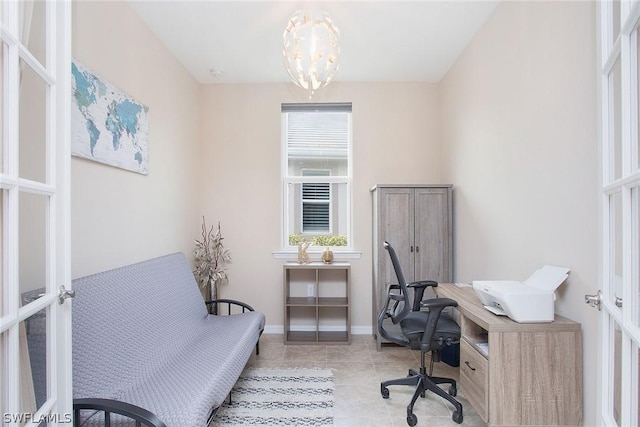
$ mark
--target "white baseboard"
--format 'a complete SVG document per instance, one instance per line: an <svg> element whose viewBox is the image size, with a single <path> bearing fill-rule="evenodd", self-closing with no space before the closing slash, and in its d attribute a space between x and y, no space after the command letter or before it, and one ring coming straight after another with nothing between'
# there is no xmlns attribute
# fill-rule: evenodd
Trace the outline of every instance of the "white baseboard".
<svg viewBox="0 0 640 427"><path fill-rule="evenodd" d="M284 334L284 326L282 325L265 325L263 334L280 334L280 335Z"/></svg>
<svg viewBox="0 0 640 427"><path fill-rule="evenodd" d="M353 326L352 325L351 330L352 335L372 335L373 333L373 328L370 326Z"/></svg>
<svg viewBox="0 0 640 427"><path fill-rule="evenodd" d="M351 331L352 335L363 335L372 334L373 330L371 326L352 326ZM265 325L263 334L284 334L284 325ZM337 331L344 330L339 327L321 327L320 330L325 331ZM297 327L293 330L300 331L312 331L315 330L311 327Z"/></svg>

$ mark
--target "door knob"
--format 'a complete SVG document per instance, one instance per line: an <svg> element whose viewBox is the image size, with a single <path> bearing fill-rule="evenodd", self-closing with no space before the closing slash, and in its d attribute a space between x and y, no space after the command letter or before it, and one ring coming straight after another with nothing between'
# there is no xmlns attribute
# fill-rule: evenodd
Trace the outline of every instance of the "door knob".
<svg viewBox="0 0 640 427"><path fill-rule="evenodd" d="M75 296L75 291L73 290L68 290L63 286L65 285L61 285L60 288L58 295L58 301L60 305L64 304L65 300L69 298L74 298Z"/></svg>
<svg viewBox="0 0 640 427"><path fill-rule="evenodd" d="M601 310L602 299L602 295L600 289L596 294L592 295L585 295L585 303L589 304L591 307L595 307L599 310Z"/></svg>

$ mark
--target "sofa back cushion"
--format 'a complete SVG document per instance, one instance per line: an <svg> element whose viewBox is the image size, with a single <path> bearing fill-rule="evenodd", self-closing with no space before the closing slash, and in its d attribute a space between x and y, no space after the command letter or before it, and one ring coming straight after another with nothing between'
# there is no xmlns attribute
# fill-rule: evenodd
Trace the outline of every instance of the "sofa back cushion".
<svg viewBox="0 0 640 427"><path fill-rule="evenodd" d="M74 397L93 397L116 398L114 391L126 389L146 375L150 375L179 352L194 331L196 325L208 315L201 293L195 281L189 264L184 254L177 253L73 280L73 288L76 292L72 308L73 334Z"/></svg>

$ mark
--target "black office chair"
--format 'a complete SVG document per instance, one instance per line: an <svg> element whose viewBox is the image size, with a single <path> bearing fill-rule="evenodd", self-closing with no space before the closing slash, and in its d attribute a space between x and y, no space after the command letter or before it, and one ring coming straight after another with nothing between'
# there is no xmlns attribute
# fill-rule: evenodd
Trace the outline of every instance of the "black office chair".
<svg viewBox="0 0 640 427"><path fill-rule="evenodd" d="M437 287L437 281L424 281L406 284L396 253L389 243L385 241L383 245L389 254L398 280L398 285L390 285L386 301L378 317L378 331L382 337L392 342L421 352L421 364L419 372L410 368L408 377L381 382L381 393L383 398L389 398L389 385L407 385L416 387L413 397L407 408L407 423L411 426L416 426L417 418L413 411L414 404L419 396L425 397L425 391L429 390L446 399L456 408L452 416L453 421L459 424L463 421L462 405L454 398L457 394L456 380L432 376L433 363L440 360L440 352L445 346L458 343L460 338L460 328L450 316L442 311L445 307L457 307L457 302L448 298L437 298L421 301L424 290L427 286ZM393 324L400 324L401 335L385 328L383 323L390 318ZM430 372L427 374L425 359L427 352L431 352ZM410 304L409 287L414 288L414 301ZM448 394L438 384L449 384Z"/></svg>

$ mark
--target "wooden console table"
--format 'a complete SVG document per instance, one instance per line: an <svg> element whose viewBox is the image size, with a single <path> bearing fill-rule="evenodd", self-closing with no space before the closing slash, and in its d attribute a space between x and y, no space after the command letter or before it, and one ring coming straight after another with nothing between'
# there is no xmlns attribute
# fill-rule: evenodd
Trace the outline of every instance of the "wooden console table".
<svg viewBox="0 0 640 427"><path fill-rule="evenodd" d="M317 262L303 264L289 262L283 265L284 273L284 344L312 344L316 343L333 344L349 344L351 339L350 300L350 264L346 262L335 262L328 264Z"/></svg>
<svg viewBox="0 0 640 427"><path fill-rule="evenodd" d="M459 389L482 418L491 426L542 425L581 425L583 409L582 386L582 340L580 324L557 314L552 323L517 323L504 316L497 316L485 309L471 287L448 283L439 285L436 289L439 296L451 298L457 301L462 337L460 347L460 374Z"/></svg>

